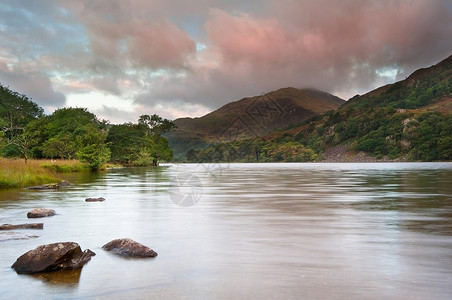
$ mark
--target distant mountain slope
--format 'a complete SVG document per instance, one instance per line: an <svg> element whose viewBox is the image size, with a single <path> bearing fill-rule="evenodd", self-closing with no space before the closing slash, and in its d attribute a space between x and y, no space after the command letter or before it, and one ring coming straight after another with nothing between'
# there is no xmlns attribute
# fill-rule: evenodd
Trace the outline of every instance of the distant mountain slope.
<svg viewBox="0 0 452 300"><path fill-rule="evenodd" d="M230 103L200 118L182 118L174 121L178 128L166 136L177 158L183 158L190 148L200 149L211 143L225 142L239 140L245 138L256 137L300 123L316 115L320 115L330 110L335 110L346 102L337 97L327 93L311 89L298 89L289 87L258 96L246 98Z"/></svg>
<svg viewBox="0 0 452 300"><path fill-rule="evenodd" d="M452 161L452 55L448 58L431 67L418 70L404 80L378 88L361 96L355 96L337 110L313 117L304 123L285 131L274 132L263 137L217 145L204 150L190 153L190 160L201 162L224 161L319 161L323 160L332 161L406 160L415 161Z"/></svg>
<svg viewBox="0 0 452 300"><path fill-rule="evenodd" d="M440 100L444 98L444 96L452 93L452 55L437 64L430 67L417 70L404 80L378 88L362 96L356 96L350 99L343 108L345 109L374 107L388 107L404 109L413 109L425 106Z"/></svg>

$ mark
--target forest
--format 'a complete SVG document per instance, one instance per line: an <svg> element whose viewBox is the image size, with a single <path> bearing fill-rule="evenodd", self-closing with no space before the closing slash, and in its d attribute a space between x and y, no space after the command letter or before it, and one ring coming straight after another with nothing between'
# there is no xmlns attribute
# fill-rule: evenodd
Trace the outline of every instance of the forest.
<svg viewBox="0 0 452 300"><path fill-rule="evenodd" d="M40 159L76 159L88 164L92 171L102 170L108 161L124 165L145 166L150 165L157 166L160 161L170 161L173 155L164 134L175 127L174 123L157 115L141 115L136 123L112 124L105 120L101 120L95 115L84 108L59 108L50 115L45 115L43 109L26 96L13 91L7 87L0 85L0 156L10 158L22 158L26 161L31 158Z"/></svg>

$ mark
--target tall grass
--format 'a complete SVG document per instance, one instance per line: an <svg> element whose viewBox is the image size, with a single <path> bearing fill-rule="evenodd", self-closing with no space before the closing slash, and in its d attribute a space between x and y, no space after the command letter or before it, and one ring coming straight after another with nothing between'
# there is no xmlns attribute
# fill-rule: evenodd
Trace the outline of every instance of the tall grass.
<svg viewBox="0 0 452 300"><path fill-rule="evenodd" d="M58 177L57 173L68 172L77 172L89 170L90 167L77 161L59 160L56 161L52 160L29 160L26 162L21 159L12 159L0 158L0 189L25 187L50 183L54 183L62 180Z"/></svg>
<svg viewBox="0 0 452 300"><path fill-rule="evenodd" d="M43 160L45 161L40 161L43 168L51 170L58 173L83 172L88 171L90 171L90 167L89 164L83 163L77 160Z"/></svg>

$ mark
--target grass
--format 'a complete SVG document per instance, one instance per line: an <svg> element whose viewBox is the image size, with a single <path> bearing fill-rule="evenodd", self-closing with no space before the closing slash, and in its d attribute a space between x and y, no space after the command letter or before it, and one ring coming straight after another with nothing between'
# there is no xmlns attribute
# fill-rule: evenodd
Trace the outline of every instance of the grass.
<svg viewBox="0 0 452 300"><path fill-rule="evenodd" d="M41 167L58 173L62 173L81 172L90 171L90 168L88 164L82 163L80 161L76 160L43 160L45 161L40 160L39 162L41 162Z"/></svg>
<svg viewBox="0 0 452 300"><path fill-rule="evenodd" d="M0 158L0 189L26 187L50 183L54 183L62 180L58 177L57 173L75 172L85 171L89 170L89 166L78 161L74 160L28 160L26 164L23 159L14 159Z"/></svg>

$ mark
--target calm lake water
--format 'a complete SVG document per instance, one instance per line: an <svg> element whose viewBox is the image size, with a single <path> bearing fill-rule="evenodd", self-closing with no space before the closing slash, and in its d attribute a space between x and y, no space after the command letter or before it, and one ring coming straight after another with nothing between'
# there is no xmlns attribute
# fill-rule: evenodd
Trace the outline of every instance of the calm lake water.
<svg viewBox="0 0 452 300"><path fill-rule="evenodd" d="M45 222L44 230L17 230L18 235L36 235L40 237L24 240L7 240L12 236L0 231L0 299L310 299L452 299L452 163L402 163L334 164L314 164L244 164L200 165L192 164L174 165L157 168L128 168L111 170L98 174L71 174L66 177L76 185L63 190L53 191L13 190L0 192L0 223L18 224L29 222ZM79 272L60 272L43 276L18 275L10 267L21 254L43 244L74 240L84 249L89 248L98 254ZM111 239L128 237L149 246L160 254L156 258L143 260L118 257L100 248ZM26 213L36 207L55 209L58 215L48 218L27 220ZM107 201L100 203L85 203L86 197L104 197Z"/></svg>

